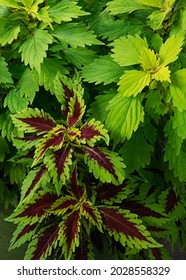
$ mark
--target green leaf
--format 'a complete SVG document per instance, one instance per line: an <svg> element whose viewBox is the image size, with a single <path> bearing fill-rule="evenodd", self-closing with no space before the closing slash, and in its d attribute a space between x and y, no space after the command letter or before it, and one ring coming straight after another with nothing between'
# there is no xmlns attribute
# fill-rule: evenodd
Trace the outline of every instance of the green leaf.
<svg viewBox="0 0 186 280"><path fill-rule="evenodd" d="M48 49L48 44L51 44L52 42L52 36L45 30L41 30L37 29L31 36L31 38L28 38L22 45L19 50L20 53L21 51L22 62L23 60L26 66L29 64L32 70L34 67L39 73L41 69L41 64L46 56L46 52Z"/></svg>
<svg viewBox="0 0 186 280"><path fill-rule="evenodd" d="M126 97L132 96L136 97L145 87L149 85L151 80L150 77L150 73L142 71L134 70L129 70L128 72L127 70L123 76L122 75L118 84L120 86L119 89L119 95L122 96L128 96Z"/></svg>
<svg viewBox="0 0 186 280"><path fill-rule="evenodd" d="M137 171L141 168L143 168L150 163L151 157L152 152L154 151L154 147L147 142L143 133L141 129L138 129L132 136L129 141L126 142L120 150L120 152L126 165L126 176L130 175L134 170L138 170Z"/></svg>
<svg viewBox="0 0 186 280"><path fill-rule="evenodd" d="M184 41L184 36L180 33L181 34L174 35L168 38L165 43L161 46L159 54L161 61L161 63L165 66L177 60L178 56L178 55L181 51Z"/></svg>
<svg viewBox="0 0 186 280"><path fill-rule="evenodd" d="M9 84L13 83L13 81L11 77L11 73L8 71L7 64L5 61L5 58L0 56L0 84L3 83L11 83Z"/></svg>
<svg viewBox="0 0 186 280"><path fill-rule="evenodd" d="M176 177L178 177L181 182L185 181L186 179L186 171L185 173L186 167L186 152L182 149L181 148L178 155L175 150L169 142L167 145L166 143L164 159L165 163L167 160L169 163L169 169L172 170L173 170L175 178Z"/></svg>
<svg viewBox="0 0 186 280"><path fill-rule="evenodd" d="M112 99L108 107L109 112L106 121L106 126L111 133L111 136L116 144L119 142L123 142L127 139L129 140L131 137L133 132L136 131L139 125L144 119L144 112L141 99L139 96L135 97L116 96L116 97Z"/></svg>
<svg viewBox="0 0 186 280"><path fill-rule="evenodd" d="M162 2L161 0L135 0L135 1L140 3L151 7L162 8L163 7Z"/></svg>
<svg viewBox="0 0 186 280"><path fill-rule="evenodd" d="M186 122L186 110L183 110L181 113L175 106L174 110L173 125L173 129L176 129L177 131L178 136L182 138L183 139L185 139L186 137L186 128L185 130Z"/></svg>
<svg viewBox="0 0 186 280"><path fill-rule="evenodd" d="M74 64L77 68L81 68L83 66L91 64L92 62L96 57L96 55L94 51L84 48L78 48L80 47L74 48L69 48L71 47L64 49L63 51L66 57L67 61Z"/></svg>
<svg viewBox="0 0 186 280"><path fill-rule="evenodd" d="M143 48L140 54L139 61L140 62L142 67L143 67L144 71L148 70L155 69L160 65L160 59L158 59L154 51L154 50L149 49L145 48Z"/></svg>
<svg viewBox="0 0 186 280"><path fill-rule="evenodd" d="M0 43L3 47L4 46L7 44L11 44L13 41L13 40L17 39L18 35L20 32L20 26L15 24L13 26L12 24L10 25L10 24L2 27L0 27Z"/></svg>
<svg viewBox="0 0 186 280"><path fill-rule="evenodd" d="M15 8L19 8L20 7L17 2L18 1L12 0L0 0L0 4L3 5L7 6L8 7Z"/></svg>
<svg viewBox="0 0 186 280"><path fill-rule="evenodd" d="M146 108L151 115L156 114L163 116L164 115L168 112L168 108L164 103L162 99L163 99L161 94L159 90L155 91L153 91L149 92L146 96L147 100L146 101Z"/></svg>
<svg viewBox="0 0 186 280"><path fill-rule="evenodd" d="M186 78L185 80L186 72L186 68L184 68L182 69L178 71L177 71L171 75L171 79L174 85L175 85L181 89L185 92L186 90Z"/></svg>
<svg viewBox="0 0 186 280"><path fill-rule="evenodd" d="M176 157L177 156L179 155L183 140L179 135L178 137L177 130L175 129L173 129L173 121L171 118L167 123L165 127L165 135L166 135L168 140L168 144L172 146L171 147L175 150Z"/></svg>
<svg viewBox="0 0 186 280"><path fill-rule="evenodd" d="M172 99L173 105L181 112L185 110L186 110L186 90L184 91L180 88L177 86L173 84L171 84L170 87L170 91Z"/></svg>
<svg viewBox="0 0 186 280"><path fill-rule="evenodd" d="M165 10L163 9L161 10L156 10L152 12L149 16L150 21L149 19L148 25L155 31L161 29L163 26L163 22L166 18L168 11L169 10Z"/></svg>
<svg viewBox="0 0 186 280"><path fill-rule="evenodd" d="M38 81L37 81L33 71L28 68L24 71L24 72L20 80L19 79L18 87L19 85L21 97L26 97L30 103L31 105L35 97L36 92L39 91L39 86Z"/></svg>
<svg viewBox="0 0 186 280"><path fill-rule="evenodd" d="M111 45L115 48L112 49L112 52L115 53L111 55L115 62L116 61L119 65L124 66L128 66L132 65L139 64L139 58L143 48L148 48L148 45L146 39L143 39L139 36L138 35L134 36L129 35L126 37L119 37L121 38L115 40Z"/></svg>
<svg viewBox="0 0 186 280"><path fill-rule="evenodd" d="M49 9L49 15L52 19L54 21L59 24L61 24L62 21L70 21L74 18L78 18L80 16L88 15L89 13L82 11L80 6L78 6L76 1L62 0Z"/></svg>
<svg viewBox="0 0 186 280"><path fill-rule="evenodd" d="M94 62L91 63L83 68L82 73L82 75L85 80L86 81L91 82L96 84L103 83L104 85L109 84L113 82L117 82L119 79L119 78L123 73L123 69L115 62L114 62L110 56L102 56L102 57L95 59Z"/></svg>
<svg viewBox="0 0 186 280"><path fill-rule="evenodd" d="M63 44L64 42L68 44L72 47L74 48L79 47L85 47L85 45L91 46L92 45L100 45L104 44L97 39L96 40L96 35L94 35L94 32L88 29L84 24L80 23L66 23L59 27L54 31L53 36L54 36L59 39Z"/></svg>
<svg viewBox="0 0 186 280"><path fill-rule="evenodd" d="M7 143L5 139L0 136L0 163L3 162L6 154L9 153L9 148Z"/></svg>
<svg viewBox="0 0 186 280"><path fill-rule="evenodd" d="M136 10L146 9L145 8L145 6L138 2L134 0L135 1L127 0L123 1L119 0L108 1L106 11L110 12L110 14L115 15L122 13L130 13Z"/></svg>
<svg viewBox="0 0 186 280"><path fill-rule="evenodd" d="M27 99L22 97L20 91L12 88L5 98L4 103L4 107L8 107L11 113L17 113L27 108L28 103Z"/></svg>

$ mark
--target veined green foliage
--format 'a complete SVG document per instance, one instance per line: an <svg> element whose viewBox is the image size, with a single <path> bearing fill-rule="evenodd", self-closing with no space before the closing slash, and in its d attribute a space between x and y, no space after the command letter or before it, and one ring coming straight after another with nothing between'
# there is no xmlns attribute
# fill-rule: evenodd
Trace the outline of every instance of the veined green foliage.
<svg viewBox="0 0 186 280"><path fill-rule="evenodd" d="M6 208L12 205L15 209L7 220L17 225L10 244L10 249L28 245L24 258L33 260L56 259L82 260L106 258L123 260L132 259L169 259L172 252L157 242L162 239L173 250L176 245L183 249L186 245L185 235L186 229L186 203L185 199L186 165L186 54L185 42L186 1L172 0L71 0L0 0L0 206ZM4 252L0 252L0 259L4 257Z"/></svg>

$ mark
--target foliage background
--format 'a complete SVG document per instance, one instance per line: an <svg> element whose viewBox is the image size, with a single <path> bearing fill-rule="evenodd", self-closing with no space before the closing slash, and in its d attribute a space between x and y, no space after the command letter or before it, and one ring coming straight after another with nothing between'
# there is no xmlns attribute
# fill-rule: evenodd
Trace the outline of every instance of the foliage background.
<svg viewBox="0 0 186 280"><path fill-rule="evenodd" d="M29 243L25 259L65 258L72 259L80 258L91 259L96 257L96 250L100 251L109 250L114 259L169 259L176 245L184 251L186 236L185 207L186 156L185 152L186 86L185 22L186 18L186 1L164 0L107 1L83 0L76 1L36 0L5 0L0 2L0 172L0 204L6 209L10 206L16 209L7 220L16 224L16 229L9 248L14 249L25 243ZM169 252L163 245L168 242Z"/></svg>

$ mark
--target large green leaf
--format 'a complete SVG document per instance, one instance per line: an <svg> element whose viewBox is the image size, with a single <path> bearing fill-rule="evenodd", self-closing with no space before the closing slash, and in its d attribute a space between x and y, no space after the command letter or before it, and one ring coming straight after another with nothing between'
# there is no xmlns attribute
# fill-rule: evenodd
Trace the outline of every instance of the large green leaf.
<svg viewBox="0 0 186 280"><path fill-rule="evenodd" d="M23 60L26 66L29 65L32 69L35 68L39 73L41 69L41 64L46 56L46 52L48 49L48 44L51 44L52 42L52 37L46 30L42 30L38 29L31 35L31 37L26 40L21 46L19 50L20 53L21 51L22 62Z"/></svg>
<svg viewBox="0 0 186 280"><path fill-rule="evenodd" d="M78 18L79 16L83 16L88 14L87 12L83 11L82 11L80 6L78 6L76 1L63 0L58 3L57 3L49 9L49 15L52 19L54 21L59 24L63 21L70 21L74 18Z"/></svg>
<svg viewBox="0 0 186 280"><path fill-rule="evenodd" d="M94 45L98 45L102 44L95 36L93 31L89 30L88 29L84 24L76 23L66 23L56 29L52 36L54 36L59 39L63 44L64 42L68 44L72 47L74 48L79 47L85 47L85 45L89 45L90 46L96 44Z"/></svg>
<svg viewBox="0 0 186 280"><path fill-rule="evenodd" d="M15 8L19 8L19 6L17 2L18 1L12 0L0 0L0 4L3 5L7 6L8 7Z"/></svg>
<svg viewBox="0 0 186 280"><path fill-rule="evenodd" d="M117 39L111 44L114 48L112 50L113 54L111 55L113 58L119 65L124 66L128 66L136 64L139 64L139 58L143 48L148 48L148 45L146 39L143 39L137 35L136 36L132 36L130 35L126 37L124 36Z"/></svg>
<svg viewBox="0 0 186 280"><path fill-rule="evenodd" d="M119 78L123 73L123 69L115 62L114 62L110 56L103 56L100 58L95 59L92 63L84 67L82 72L83 78L87 81L92 82L96 84L103 83L104 85L109 84L113 82L116 82L120 79Z"/></svg>
<svg viewBox="0 0 186 280"><path fill-rule="evenodd" d="M20 26L16 24L12 25L8 25L1 27L0 28L0 43L3 47L4 46L7 44L11 44L13 41L13 40L17 39L18 35L20 31Z"/></svg>
<svg viewBox="0 0 186 280"><path fill-rule="evenodd" d="M112 99L108 107L109 112L106 120L106 124L108 129L111 133L111 136L116 144L119 142L123 142L127 139L131 138L133 132L136 131L141 121L142 122L144 118L144 112L141 98L138 96L134 98L135 97L129 96L131 97L121 96L116 96L116 97Z"/></svg>
<svg viewBox="0 0 186 280"><path fill-rule="evenodd" d="M13 83L13 81L11 77L11 73L8 71L7 64L5 61L5 58L0 56L0 84L3 83Z"/></svg>
<svg viewBox="0 0 186 280"><path fill-rule="evenodd" d="M20 91L15 89L12 89L7 95L4 101L4 107L8 106L9 109L11 113L16 113L21 111L27 107L28 103L27 99L25 97L21 97Z"/></svg>
<svg viewBox="0 0 186 280"><path fill-rule="evenodd" d="M145 6L140 3L136 1L126 0L125 1L119 0L112 0L114 1L109 1L107 4L107 9L105 10L110 12L110 14L116 15L122 13L128 13L132 12L136 10L145 9Z"/></svg>
<svg viewBox="0 0 186 280"><path fill-rule="evenodd" d="M144 89L144 88L150 84L151 78L150 73L142 71L134 70L129 70L128 72L127 70L123 76L122 75L118 84L120 85L119 90L119 95L124 96L134 96L134 97Z"/></svg>
<svg viewBox="0 0 186 280"><path fill-rule="evenodd" d="M174 110L173 125L173 129L176 129L179 137L182 137L180 138L185 139L186 137L186 128L185 130L186 124L186 110L183 110L181 113L175 106Z"/></svg>
<svg viewBox="0 0 186 280"><path fill-rule="evenodd" d="M178 56L178 55L181 51L184 41L184 36L181 34L177 34L179 35L174 35L168 38L165 43L161 46L160 50L159 55L161 59L162 64L164 65L168 65L168 64L173 62L177 60Z"/></svg>

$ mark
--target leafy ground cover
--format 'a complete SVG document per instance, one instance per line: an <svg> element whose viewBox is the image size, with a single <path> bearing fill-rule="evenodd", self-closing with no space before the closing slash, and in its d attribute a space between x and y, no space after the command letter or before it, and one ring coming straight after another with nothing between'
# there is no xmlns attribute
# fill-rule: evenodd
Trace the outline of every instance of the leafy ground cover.
<svg viewBox="0 0 186 280"><path fill-rule="evenodd" d="M10 243L10 248L15 250L23 244L28 244L24 259L93 259L105 251L114 259L169 259L176 245L183 250L186 244L186 197L185 193L186 167L186 52L185 44L186 20L186 0L137 0L131 1L111 0L83 0L75 1L61 0L0 0L0 204L6 209L10 206L15 209L5 220L17 226ZM166 243L172 249L168 252L164 245Z"/></svg>

